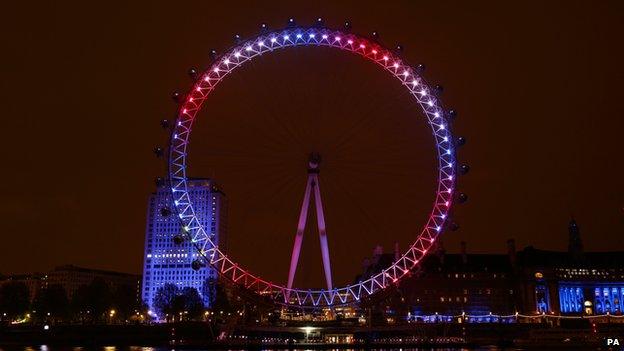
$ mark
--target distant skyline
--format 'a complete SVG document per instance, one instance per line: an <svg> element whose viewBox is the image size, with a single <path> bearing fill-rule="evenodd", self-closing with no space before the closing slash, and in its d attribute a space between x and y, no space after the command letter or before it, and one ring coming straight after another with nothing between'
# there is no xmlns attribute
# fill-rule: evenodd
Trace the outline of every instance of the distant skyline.
<svg viewBox="0 0 624 351"><path fill-rule="evenodd" d="M576 1L503 3L497 2L344 2L215 4L200 2L100 5L73 1L32 5L15 2L6 5L2 63L4 110L2 148L5 170L0 177L0 214L4 247L0 256L0 273L45 271L66 263L93 268L140 273L148 197L155 189L153 177L164 176L164 164L153 157L152 148L167 142L158 122L175 114L171 91L189 89L188 67L207 67L213 47L220 52L232 45L235 32L246 38L257 33L263 21L273 28L283 27L290 16L305 26L321 15L329 27L339 27L346 18L353 23L353 31L364 35L377 29L385 46L404 45L404 58L412 64L425 63L427 80L444 85L444 106L459 110L454 133L465 136L469 143L459 151L459 159L472 167L469 175L460 179L459 188L470 196L468 203L455 208L460 230L441 237L448 252L457 252L462 239L468 243L468 252L504 252L506 239L515 238L519 250L529 244L542 249L567 250L567 223L572 215L578 221L586 251L624 250L624 192L621 135L624 125L621 83L624 79L624 48L620 45L624 24L624 4L615 0L595 3ZM190 168L192 176L214 177L229 197L229 252L260 275L284 281L305 179L305 160L309 151L320 151L326 161L321 172L332 259L340 284L356 274L362 260L379 241L389 251L395 239L405 248L430 208L433 146L416 107L410 105L390 78L357 58L334 52L313 53L299 49L264 58L227 81L206 105L191 145ZM322 285L322 269L314 226L310 227L302 252L300 285Z"/></svg>

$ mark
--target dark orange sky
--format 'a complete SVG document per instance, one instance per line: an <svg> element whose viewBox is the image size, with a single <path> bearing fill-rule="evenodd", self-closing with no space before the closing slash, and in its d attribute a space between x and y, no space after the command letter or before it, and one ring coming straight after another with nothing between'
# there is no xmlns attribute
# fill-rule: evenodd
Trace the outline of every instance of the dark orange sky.
<svg viewBox="0 0 624 351"><path fill-rule="evenodd" d="M624 29L624 7L620 1L422 2L252 2L100 3L72 2L6 3L0 16L1 35L2 157L4 165L0 180L0 219L3 242L0 257L0 273L46 270L63 263L134 272L140 272L147 196L153 189L153 178L164 171L150 150L166 139L157 122L174 114L170 92L189 88L188 67L206 67L210 49L224 50L232 44L233 34L254 35L262 21L277 29L291 16L305 26L321 15L329 26L340 26L344 19L351 19L356 33L380 32L384 45L404 44L406 61L427 64L426 79L444 85L443 102L459 111L455 132L468 138L468 145L460 151L460 159L473 166L470 175L461 180L460 188L471 196L469 203L456 211L462 230L444 235L446 249L456 251L459 241L466 240L470 251L503 252L505 239L515 237L519 248L529 244L546 249L566 249L566 224L571 214L579 221L587 250L624 250L624 192L622 155L624 56L621 40ZM302 49L264 57L235 75L209 100L193 137L190 168L194 176L215 176L230 197L231 252L239 261L276 280L284 276L306 176L304 160L308 151L320 150L326 160L321 175L332 255L338 282L344 282L357 272L360 260L378 242L389 248L396 239L404 247L420 224L432 197L432 143L423 120L402 118L419 114L392 79L368 63L342 53ZM313 284L322 276L315 227L306 234L300 285Z"/></svg>

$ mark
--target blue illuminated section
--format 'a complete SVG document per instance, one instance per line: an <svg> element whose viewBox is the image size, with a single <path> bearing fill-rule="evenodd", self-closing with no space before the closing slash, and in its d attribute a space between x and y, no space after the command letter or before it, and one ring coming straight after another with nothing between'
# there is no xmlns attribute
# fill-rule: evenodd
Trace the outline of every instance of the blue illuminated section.
<svg viewBox="0 0 624 351"><path fill-rule="evenodd" d="M174 212L168 213L162 211L163 208L169 209L173 208L171 192L166 186L161 186L149 198L146 229L142 292L141 297L154 316L158 313L154 307L154 298L158 289L168 283L176 285L180 289L187 287L195 288L200 295L206 308L210 307L215 298L217 274L216 270L210 267L204 267L196 272L191 266L192 262L200 256L193 244L187 239L180 244L174 243L174 237L181 234L181 224ZM225 227L225 196L214 188L211 180L188 180L188 190L191 200L195 206L197 217L217 245L222 244Z"/></svg>
<svg viewBox="0 0 624 351"><path fill-rule="evenodd" d="M584 297L583 288L580 286L559 286L559 297L560 307L561 313L581 313L583 309Z"/></svg>
<svg viewBox="0 0 624 351"><path fill-rule="evenodd" d="M536 310L540 313L547 313L551 311L550 307L548 290L546 286L542 283L536 285L535 290Z"/></svg>
<svg viewBox="0 0 624 351"><path fill-rule="evenodd" d="M620 314L624 307L624 283L616 282L618 283L592 283L584 284L580 283L560 285L559 290L560 309L562 313L578 313L601 314ZM584 296L586 291L589 296ZM584 310L585 306L589 309Z"/></svg>
<svg viewBox="0 0 624 351"><path fill-rule="evenodd" d="M618 314L624 309L624 305L622 300L624 296L624 284L620 285L609 285L597 287L594 288L594 304L596 311L596 313L601 314L611 313L614 314Z"/></svg>

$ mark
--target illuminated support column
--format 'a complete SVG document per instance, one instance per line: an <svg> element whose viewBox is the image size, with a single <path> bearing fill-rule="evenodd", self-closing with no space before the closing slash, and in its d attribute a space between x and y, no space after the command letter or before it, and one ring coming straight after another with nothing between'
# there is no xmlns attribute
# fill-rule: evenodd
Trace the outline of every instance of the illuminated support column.
<svg viewBox="0 0 624 351"><path fill-rule="evenodd" d="M325 222L320 191L320 186L318 180L318 174L312 174L313 180L312 186L314 189L315 203L317 218L317 223L319 231L319 237L323 263L326 282L328 290L332 290L332 278L330 260L328 244L327 239Z"/></svg>
<svg viewBox="0 0 624 351"><path fill-rule="evenodd" d="M328 290L332 289L332 281L330 259L326 232L326 228L318 179L320 156L316 154L312 154L309 161L308 178L305 192L298 223L297 231L294 242L291 259L287 286L288 290L292 288L300 254L310 201L310 197L313 189L314 193L317 221L325 276ZM286 297L289 298L288 292Z"/></svg>
<svg viewBox="0 0 624 351"><path fill-rule="evenodd" d="M291 289L293 284L294 278L296 271L301 248L303 237L304 232L307 219L311 188L312 179L309 175L307 183L298 223L297 230L294 242L291 258L287 288Z"/></svg>

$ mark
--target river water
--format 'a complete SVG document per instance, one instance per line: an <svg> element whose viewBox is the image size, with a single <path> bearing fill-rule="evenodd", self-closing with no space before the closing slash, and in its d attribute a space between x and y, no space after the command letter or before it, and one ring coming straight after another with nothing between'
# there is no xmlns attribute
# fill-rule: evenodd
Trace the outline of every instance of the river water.
<svg viewBox="0 0 624 351"><path fill-rule="evenodd" d="M6 347L0 346L0 351L173 351L176 349L164 347L127 346L86 347L74 347L58 346L38 345L36 346L23 347L11 346ZM507 350L511 351L518 350L523 350L516 348L507 348L503 349L496 347L481 347L477 348L407 348L403 349L399 348L377 349L372 349L376 351L492 351ZM358 351L364 349L340 349L340 351ZM193 349L182 349L186 351L207 351L209 350ZM308 351L304 349L294 349L291 351ZM233 349L227 351L244 351L246 350ZM329 351L334 351L330 349L326 349ZM265 349L268 351L272 349Z"/></svg>

